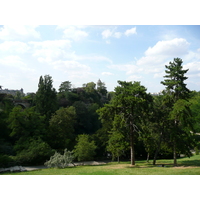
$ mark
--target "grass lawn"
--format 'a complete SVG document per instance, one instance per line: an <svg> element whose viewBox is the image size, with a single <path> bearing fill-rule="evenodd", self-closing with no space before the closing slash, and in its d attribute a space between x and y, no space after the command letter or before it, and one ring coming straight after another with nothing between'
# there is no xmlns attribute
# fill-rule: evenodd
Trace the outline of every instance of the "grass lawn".
<svg viewBox="0 0 200 200"><path fill-rule="evenodd" d="M131 167L130 162L123 162L119 163L113 162L103 165L93 166L84 166L70 167L63 169L58 169L54 168L44 169L32 171L12 173L3 173L6 175L200 175L200 155L196 155L189 158L179 158L178 161L178 165L177 167L173 167L173 160L171 159L167 159L157 160L156 166L154 166L153 167L151 159L149 163L146 163L146 161L136 161L136 165ZM165 164L165 167L159 167L159 165Z"/></svg>

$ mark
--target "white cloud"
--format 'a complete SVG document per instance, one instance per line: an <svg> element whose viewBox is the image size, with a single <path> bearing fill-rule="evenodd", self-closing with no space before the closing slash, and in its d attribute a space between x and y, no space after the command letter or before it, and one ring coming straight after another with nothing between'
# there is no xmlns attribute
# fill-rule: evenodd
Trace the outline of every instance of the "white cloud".
<svg viewBox="0 0 200 200"><path fill-rule="evenodd" d="M132 75L128 77L127 80L128 81L141 81L142 77L143 76L141 76Z"/></svg>
<svg viewBox="0 0 200 200"><path fill-rule="evenodd" d="M164 41L158 41L153 47L149 47L145 52L145 56L141 57L140 59L136 61L136 65L141 67L142 70L143 68L144 73L154 73L154 78L158 77L162 77L161 76L165 69L165 65L168 65L170 60L171 62L174 57L180 57L188 55L188 50L189 44L185 39L181 38L175 38L175 39Z"/></svg>
<svg viewBox="0 0 200 200"><path fill-rule="evenodd" d="M80 30L73 26L71 26L67 28L62 32L64 33L63 38L67 38L72 39L76 41L78 41L88 36L88 33L84 31Z"/></svg>
<svg viewBox="0 0 200 200"><path fill-rule="evenodd" d="M109 29L107 29L102 32L102 37L103 39L107 39L111 37L114 37L119 39L121 37L122 33L120 32L115 32L114 30L112 31ZM105 43L110 44L110 41L108 40L105 41L107 42Z"/></svg>
<svg viewBox="0 0 200 200"><path fill-rule="evenodd" d="M16 68L18 70L26 72L29 71L33 72L36 70L27 67L27 64L24 62L23 61L21 57L15 55L11 55L0 59L0 64L4 66L10 66L8 67ZM9 72L12 73L12 71ZM6 69L9 70L11 69Z"/></svg>
<svg viewBox="0 0 200 200"><path fill-rule="evenodd" d="M24 53L28 51L29 49L28 45L25 43L17 41L6 41L2 43L0 43L0 51L12 53Z"/></svg>
<svg viewBox="0 0 200 200"><path fill-rule="evenodd" d="M163 63L166 57L164 56L165 57L159 56L161 57L153 56L145 56L143 57L138 60L137 59L136 65L141 66L145 66L152 67L150 66L154 67L161 64L162 63Z"/></svg>
<svg viewBox="0 0 200 200"><path fill-rule="evenodd" d="M12 66L10 67L21 66L26 66L26 65L19 56L13 55L9 55L11 56L7 56L1 59L0 58L0 63L3 65Z"/></svg>
<svg viewBox="0 0 200 200"><path fill-rule="evenodd" d="M114 75L113 73L109 72L103 72L100 74L109 76Z"/></svg>
<svg viewBox="0 0 200 200"><path fill-rule="evenodd" d="M66 54L70 51L71 43L69 40L55 40L51 41L47 40L49 41L37 42L29 42L30 45L33 45L33 56L38 57L38 61L41 62L45 62L49 63L57 59L67 56Z"/></svg>
<svg viewBox="0 0 200 200"><path fill-rule="evenodd" d="M68 75L68 79L69 79L75 84L81 80L82 84L83 83L92 77L97 77L97 75L91 72L91 68L88 66L84 64L82 64L76 61L72 61L65 60L67 61L60 61L62 60L52 63L52 64L55 70L58 70L66 74L67 77Z"/></svg>
<svg viewBox="0 0 200 200"><path fill-rule="evenodd" d="M106 31L105 29L102 33L103 40L104 39L106 39L112 36L113 33L108 29Z"/></svg>
<svg viewBox="0 0 200 200"><path fill-rule="evenodd" d="M136 27L126 30L124 34L127 36L129 36L133 34L137 34L136 29Z"/></svg>
<svg viewBox="0 0 200 200"><path fill-rule="evenodd" d="M74 55L74 59L77 60L86 60L95 61L100 62L98 61L102 62L103 61L108 62L112 64L112 60L104 56L96 55L81 56L76 55L75 57Z"/></svg>
<svg viewBox="0 0 200 200"><path fill-rule="evenodd" d="M200 72L200 62L192 62L188 63L184 65L183 64L183 69L189 69L188 73L191 74L192 73L196 73Z"/></svg>
<svg viewBox="0 0 200 200"><path fill-rule="evenodd" d="M3 40L14 40L32 38L40 38L40 34L34 29L38 26L21 25L6 25L1 28L0 29L0 39Z"/></svg>
<svg viewBox="0 0 200 200"><path fill-rule="evenodd" d="M57 69L62 71L66 73L70 71L76 71L80 73L80 70L82 74L83 71L90 71L90 67L87 66L76 61L64 61L58 60L60 61L54 61L56 62L52 63L54 65L54 69Z"/></svg>
<svg viewBox="0 0 200 200"><path fill-rule="evenodd" d="M115 32L113 36L116 38L120 38L122 34L121 32Z"/></svg>
<svg viewBox="0 0 200 200"><path fill-rule="evenodd" d="M171 56L175 57L189 53L188 52L189 43L184 39L182 38L176 38L172 40L162 41L157 42L157 44L155 46L151 47L149 47L145 53L146 56L159 56L157 55Z"/></svg>
<svg viewBox="0 0 200 200"><path fill-rule="evenodd" d="M164 76L165 76L165 72L160 72L162 73L155 73L153 77L156 78L160 78Z"/></svg>
<svg viewBox="0 0 200 200"><path fill-rule="evenodd" d="M142 68L132 64L124 64L120 65L109 65L108 68L117 70L121 71L125 71L127 75L129 75L133 73L135 73L142 72L143 70Z"/></svg>

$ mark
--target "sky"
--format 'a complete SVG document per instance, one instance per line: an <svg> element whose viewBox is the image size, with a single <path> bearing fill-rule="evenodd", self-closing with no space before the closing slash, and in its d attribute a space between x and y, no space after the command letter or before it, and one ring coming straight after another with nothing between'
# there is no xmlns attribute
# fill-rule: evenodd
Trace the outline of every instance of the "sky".
<svg viewBox="0 0 200 200"><path fill-rule="evenodd" d="M186 82L189 89L192 90L200 91L200 26L196 25L103 25L1 25L0 30L0 84L3 88L14 89L19 89L23 88L25 93L37 91L40 76L50 75L53 80L53 86L57 90L62 82L66 81L70 81L73 87L81 87L84 83L101 81L105 83L108 91L114 91L114 88L118 85L117 81L139 81L146 87L148 92L156 93L165 88L160 82L164 79L165 71L165 67L169 62L178 57L183 60L183 69L189 69L186 75L188 78Z"/></svg>

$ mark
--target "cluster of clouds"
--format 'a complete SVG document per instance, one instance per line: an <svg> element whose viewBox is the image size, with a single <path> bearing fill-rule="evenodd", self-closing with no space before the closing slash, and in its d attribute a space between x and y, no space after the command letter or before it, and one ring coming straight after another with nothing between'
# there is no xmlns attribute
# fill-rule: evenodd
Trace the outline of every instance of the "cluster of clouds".
<svg viewBox="0 0 200 200"><path fill-rule="evenodd" d="M39 27L34 25L29 26L17 25L5 25L1 28L0 29L0 39L3 40L25 40L23 39L33 38L40 39L41 37L40 33L37 30L36 32L36 28Z"/></svg>
<svg viewBox="0 0 200 200"><path fill-rule="evenodd" d="M49 40L42 41L41 33L37 30L38 26L4 26L0 28L0 66L5 66L8 73L8 69L12 74L11 67L18 69L20 73L29 74L29 78L35 75L37 79L39 75L37 69L27 65L27 59L34 58L39 63L47 65L47 69L51 69L67 74L69 73L71 78L80 82L87 80L88 77L98 78L98 74L93 71L91 67L81 61L105 62L108 70L100 73L102 76L109 77L113 77L118 72L123 71L126 75L128 81L141 81L144 77L144 75L150 76L156 79L162 78L165 74L165 70L164 66L168 64L174 56L182 58L184 62L184 68L189 70L189 77L200 77L200 48L192 51L190 49L190 44L185 38L177 37L158 41L154 46L148 47L143 56L139 58L133 58L132 63L116 64L114 61L107 57L93 53L89 55L78 55L72 48L74 42L78 42L89 37L90 32L88 30L88 26L64 26L60 25L55 28L55 32L61 30L62 34L61 39ZM137 33L136 27L128 29L123 32L117 31L117 28L107 27L100 27L102 40L109 44L111 38L121 39L122 36L127 37L136 35ZM20 80L20 75L15 74L13 77L17 76Z"/></svg>
<svg viewBox="0 0 200 200"><path fill-rule="evenodd" d="M102 32L102 38L105 39L106 39L106 43L109 44L110 44L110 40L107 39L113 37L118 39L122 37L122 35L128 36L127 37L132 35L137 34L136 29L136 27L129 29L127 29L124 33L120 32L116 32L114 28L113 30L107 29Z"/></svg>
<svg viewBox="0 0 200 200"><path fill-rule="evenodd" d="M158 41L154 46L150 47L144 52L144 56L136 60L131 64L109 65L108 68L120 71L124 71L127 76L127 81L141 81L145 82L145 78L146 80L149 76L151 81L146 81L147 86L153 85L150 87L155 87L159 88L160 86L151 84L152 78L158 79L158 84L160 84L160 80L162 80L165 73L165 65L169 65L169 63L173 59L175 55L183 60L183 69L189 69L187 76L192 79L186 83L191 83L199 87L200 86L200 82L194 79L200 77L200 48L193 51L189 50L190 44L186 39L182 38L173 38L175 39L168 40Z"/></svg>

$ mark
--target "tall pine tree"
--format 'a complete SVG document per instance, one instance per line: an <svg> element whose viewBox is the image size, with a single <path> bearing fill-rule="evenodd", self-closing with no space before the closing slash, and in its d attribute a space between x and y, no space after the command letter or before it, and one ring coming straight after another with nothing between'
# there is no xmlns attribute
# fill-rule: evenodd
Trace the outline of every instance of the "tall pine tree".
<svg viewBox="0 0 200 200"><path fill-rule="evenodd" d="M173 125L171 128L170 135L172 150L173 148L174 166L178 165L177 164L177 152L183 151L186 155L189 155L189 149L193 143L192 134L191 130L193 129L191 123L191 114L188 101L190 97L190 91L186 86L184 82L188 78L184 75L187 73L188 69L184 70L182 65L183 61L179 58L174 58L174 61L165 66L167 70L165 70L166 74L164 77L165 79L161 82L165 87L166 85L166 102L170 108L169 119L173 121Z"/></svg>

